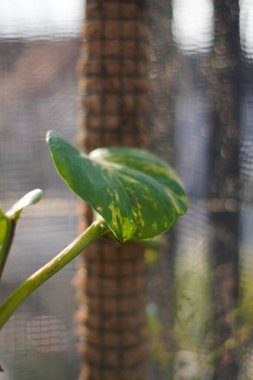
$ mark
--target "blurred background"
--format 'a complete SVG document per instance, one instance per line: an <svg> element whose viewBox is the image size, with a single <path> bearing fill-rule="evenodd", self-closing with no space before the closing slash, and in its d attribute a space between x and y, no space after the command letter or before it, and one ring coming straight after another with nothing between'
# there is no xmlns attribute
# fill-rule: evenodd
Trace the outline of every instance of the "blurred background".
<svg viewBox="0 0 253 380"><path fill-rule="evenodd" d="M189 212L166 238L168 247L157 259L151 253L147 254L148 294L147 312L151 357L147 380L232 379L253 380L253 270L252 197L253 175L253 75L253 7L251 1L171 0L146 1L150 31L150 74L152 107L150 121L151 150L168 161L176 168L186 187L190 200ZM84 21L85 2L78 0L10 0L0 3L0 200L4 211L29 190L41 187L44 191L44 198L41 203L26 210L18 226L15 241L1 284L1 301L25 278L57 253L76 237L78 221L78 202L58 177L54 170L44 139L47 130L54 129L74 143L80 111L77 66L82 40L79 33ZM5 370L0 376L0 380L59 379L77 379L79 371L79 358L76 350L77 338L72 317L76 309L75 290L71 284L76 268L75 261L34 293L18 310L1 333L0 346L0 361Z"/></svg>

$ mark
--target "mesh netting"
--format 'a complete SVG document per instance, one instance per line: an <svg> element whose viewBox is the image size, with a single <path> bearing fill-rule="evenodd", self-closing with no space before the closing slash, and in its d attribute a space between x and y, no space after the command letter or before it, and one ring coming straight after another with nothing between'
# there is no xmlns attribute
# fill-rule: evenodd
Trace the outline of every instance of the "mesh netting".
<svg viewBox="0 0 253 380"><path fill-rule="evenodd" d="M54 174L54 170L50 162L44 141L46 130L56 128L73 140L74 131L68 126L75 124L78 107L76 91L77 79L75 68L79 53L77 40L66 41L8 40L1 39L1 49L0 67L1 95L0 139L1 195L1 202L5 210L22 195L33 188L40 187L46 190L44 202L26 211L17 229L16 239L1 283L1 296L2 300L24 279L57 253L76 236L76 203L71 194L67 193ZM78 371L76 348L76 338L73 332L72 316L75 305L75 294L71 286L66 286L72 279L75 269L74 263L31 297L30 301L24 304L1 333L1 362L6 372L0 376L4 379L12 379L55 378L62 379L66 376L76 378Z"/></svg>
<svg viewBox="0 0 253 380"><path fill-rule="evenodd" d="M190 198L189 212L165 239L166 247L160 256L134 245L126 248L102 240L92 247L77 264L73 263L38 290L22 305L1 332L0 349L0 362L5 371L0 376L1 380L59 379L116 380L215 379L245 380L253 378L252 359L253 290L252 277L253 264L252 253L252 156L252 70L250 29L251 25L251 3L246 0L240 2L240 14L237 0L188 2L182 0L172 1L109 1L89 0L80 12L73 31L62 16L66 27L64 33L41 27L34 36L29 32L8 33L8 27L0 29L0 198L5 210L25 192L38 187L45 189L44 201L25 211L17 230L16 239L1 284L1 299L5 298L20 282L58 252L76 236L78 219L89 218L89 211L78 203L55 174L44 140L46 130L55 129L71 142L78 136L79 145L86 151L105 145L128 145L148 148L175 165L185 184ZM189 28L191 17L198 32L193 37ZM76 34L85 15L81 38ZM80 113L80 126L76 127ZM239 37L239 16L241 21ZM144 297L145 282L147 291Z"/></svg>

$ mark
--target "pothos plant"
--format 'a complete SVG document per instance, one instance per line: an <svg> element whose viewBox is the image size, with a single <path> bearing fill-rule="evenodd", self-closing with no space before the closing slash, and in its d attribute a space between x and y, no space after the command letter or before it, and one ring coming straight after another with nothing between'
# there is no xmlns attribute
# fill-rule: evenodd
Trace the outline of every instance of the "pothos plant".
<svg viewBox="0 0 253 380"><path fill-rule="evenodd" d="M53 131L49 131L47 135L47 141L54 164L59 174L65 181L70 189L90 205L94 211L94 222L54 258L24 281L6 300L0 307L0 327L1 329L17 308L32 292L65 266L84 250L92 241L105 234L122 243L132 239L145 240L154 238L172 227L179 217L187 211L187 198L183 187L179 179L171 167L150 153L138 149L117 147L96 149L88 155L83 154ZM42 190L35 190L29 193L18 202L5 214L0 208L0 276L3 271L13 238L16 225L23 208L39 201L42 194Z"/></svg>

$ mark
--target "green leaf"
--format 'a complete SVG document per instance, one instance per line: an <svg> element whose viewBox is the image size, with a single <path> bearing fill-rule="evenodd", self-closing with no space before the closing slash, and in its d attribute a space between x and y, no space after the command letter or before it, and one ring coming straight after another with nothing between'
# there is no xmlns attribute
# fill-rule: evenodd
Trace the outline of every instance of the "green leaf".
<svg viewBox="0 0 253 380"><path fill-rule="evenodd" d="M10 235L11 224L13 223L4 213L2 209L0 209L0 279L2 274L2 273L8 252L8 247L9 243Z"/></svg>
<svg viewBox="0 0 253 380"><path fill-rule="evenodd" d="M4 243L6 236L6 232L7 234L9 220L8 219L4 214L0 214L0 246Z"/></svg>
<svg viewBox="0 0 253 380"><path fill-rule="evenodd" d="M4 212L0 206L0 247L3 244L5 240L8 227L9 220L6 216Z"/></svg>
<svg viewBox="0 0 253 380"><path fill-rule="evenodd" d="M9 218L11 218L18 219L23 209L30 205L38 203L41 200L43 192L39 189L34 189L36 190L31 191L21 198L18 202L14 204L11 208L6 214Z"/></svg>
<svg viewBox="0 0 253 380"><path fill-rule="evenodd" d="M42 196L42 190L37 189L28 193L12 206L12 208L5 214L0 207L0 279L4 269L12 243L14 235L16 225L19 217L23 209L28 206L35 203L39 202Z"/></svg>
<svg viewBox="0 0 253 380"><path fill-rule="evenodd" d="M54 163L58 172L72 190L84 200L102 216L115 236L122 242L132 238L145 239L151 238L169 229L187 209L187 197L180 181L173 170L166 164L153 155L145 151L131 148L123 148L97 149L88 156L84 155L53 131L47 133L47 140Z"/></svg>
<svg viewBox="0 0 253 380"><path fill-rule="evenodd" d="M3 211L1 205L0 207L0 218L1 220L2 216L6 216L5 215Z"/></svg>
<svg viewBox="0 0 253 380"><path fill-rule="evenodd" d="M0 219L0 276L1 278L2 269L4 265L4 263L8 254L8 245L10 237L10 233L11 225L13 222L6 217L4 217Z"/></svg>

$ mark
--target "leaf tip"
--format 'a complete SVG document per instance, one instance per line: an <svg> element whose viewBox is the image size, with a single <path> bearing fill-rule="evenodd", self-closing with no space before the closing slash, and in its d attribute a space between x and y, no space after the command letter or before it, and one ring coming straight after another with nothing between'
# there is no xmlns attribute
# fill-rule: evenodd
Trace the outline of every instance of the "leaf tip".
<svg viewBox="0 0 253 380"><path fill-rule="evenodd" d="M53 130L49 130L48 132L47 130L46 137L46 141L48 145L51 145L52 141L57 137L58 137L58 134Z"/></svg>
<svg viewBox="0 0 253 380"><path fill-rule="evenodd" d="M10 218L12 218L17 219L20 215L23 209L27 207L28 206L38 203L41 199L43 194L43 191L40 189L36 189L31 191L24 196L17 202L12 206L12 208L5 214Z"/></svg>
<svg viewBox="0 0 253 380"><path fill-rule="evenodd" d="M35 204L37 203L42 199L43 195L43 190L39 189L36 189L30 192L30 196L33 197L33 202L31 203Z"/></svg>

